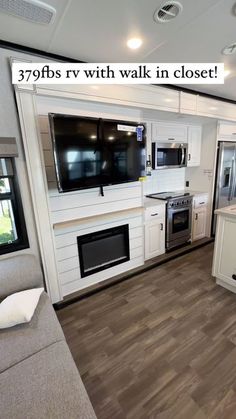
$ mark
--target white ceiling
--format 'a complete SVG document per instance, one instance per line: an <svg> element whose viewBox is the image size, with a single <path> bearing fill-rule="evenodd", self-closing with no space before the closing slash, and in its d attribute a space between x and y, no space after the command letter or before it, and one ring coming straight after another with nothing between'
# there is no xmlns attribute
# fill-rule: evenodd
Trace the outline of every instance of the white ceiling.
<svg viewBox="0 0 236 419"><path fill-rule="evenodd" d="M236 54L226 57L221 54L222 49L227 45L236 42L236 15L232 12L236 0L179 0L183 6L183 12L174 21L164 24L156 24L153 19L153 14L156 9L163 4L163 0L56 0L43 0L49 4L55 7L57 11L56 18L53 24L47 26L35 24L4 14L0 12L0 39L49 52L84 61L95 62L224 62L227 69L232 71L226 79L224 85L189 85L185 87L231 99L236 100ZM133 51L127 48L126 43L127 39L134 36L143 38L143 46L138 50Z"/></svg>

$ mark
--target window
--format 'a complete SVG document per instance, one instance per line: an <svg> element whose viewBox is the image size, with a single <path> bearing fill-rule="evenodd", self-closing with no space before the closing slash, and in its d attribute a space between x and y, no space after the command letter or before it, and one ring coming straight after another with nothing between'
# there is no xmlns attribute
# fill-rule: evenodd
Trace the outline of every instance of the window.
<svg viewBox="0 0 236 419"><path fill-rule="evenodd" d="M20 197L14 162L14 158L0 158L0 254L8 253L29 247L25 222L24 218L22 205Z"/></svg>

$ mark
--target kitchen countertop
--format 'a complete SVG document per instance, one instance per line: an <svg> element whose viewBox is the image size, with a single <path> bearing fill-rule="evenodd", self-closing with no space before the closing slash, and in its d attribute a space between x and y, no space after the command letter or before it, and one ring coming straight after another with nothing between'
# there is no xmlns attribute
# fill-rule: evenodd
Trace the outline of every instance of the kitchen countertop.
<svg viewBox="0 0 236 419"><path fill-rule="evenodd" d="M160 205L164 205L168 202L165 200L156 199L152 198L144 197L143 206L143 208L146 208ZM208 192L196 191L191 190L189 189L185 189L185 192L187 192L191 195L195 196L202 195L208 195ZM236 209L236 206L235 207Z"/></svg>
<svg viewBox="0 0 236 419"><path fill-rule="evenodd" d="M236 205L232 205L230 206L229 206L215 210L215 214L220 215L224 215L234 217L236 217Z"/></svg>
<svg viewBox="0 0 236 419"><path fill-rule="evenodd" d="M200 195L207 195L210 193L201 191L196 191L188 189L185 189L185 192L191 193L189 194L195 196Z"/></svg>

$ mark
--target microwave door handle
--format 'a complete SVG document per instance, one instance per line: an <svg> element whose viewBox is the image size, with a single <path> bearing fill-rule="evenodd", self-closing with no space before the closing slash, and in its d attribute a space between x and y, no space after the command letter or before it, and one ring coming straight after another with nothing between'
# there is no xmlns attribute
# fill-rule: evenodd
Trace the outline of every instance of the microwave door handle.
<svg viewBox="0 0 236 419"><path fill-rule="evenodd" d="M180 145L181 151L181 158L180 165L181 167L184 163L184 158L185 156L184 149L183 145L182 148Z"/></svg>

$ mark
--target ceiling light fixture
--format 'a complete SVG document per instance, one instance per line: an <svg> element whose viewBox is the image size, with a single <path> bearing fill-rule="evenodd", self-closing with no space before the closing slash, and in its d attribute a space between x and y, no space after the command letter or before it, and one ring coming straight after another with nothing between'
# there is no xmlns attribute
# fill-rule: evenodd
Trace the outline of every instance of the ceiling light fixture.
<svg viewBox="0 0 236 419"><path fill-rule="evenodd" d="M131 49L136 49L140 48L143 42L142 41L140 38L130 38L127 42L127 46Z"/></svg>
<svg viewBox="0 0 236 419"><path fill-rule="evenodd" d="M235 42L231 44L226 46L226 47L223 48L222 53L224 55L231 55L235 53L236 53L236 42Z"/></svg>

